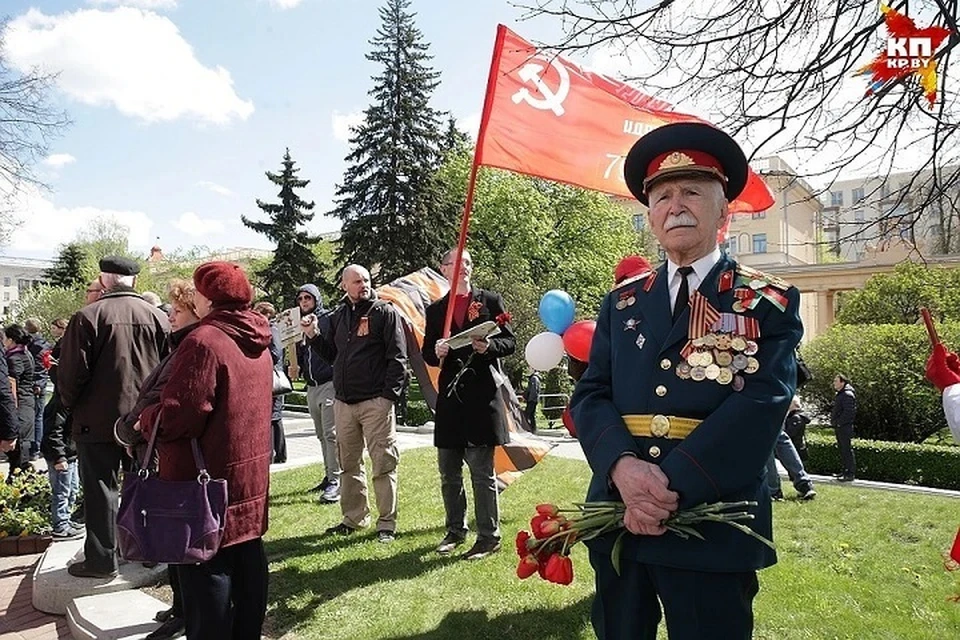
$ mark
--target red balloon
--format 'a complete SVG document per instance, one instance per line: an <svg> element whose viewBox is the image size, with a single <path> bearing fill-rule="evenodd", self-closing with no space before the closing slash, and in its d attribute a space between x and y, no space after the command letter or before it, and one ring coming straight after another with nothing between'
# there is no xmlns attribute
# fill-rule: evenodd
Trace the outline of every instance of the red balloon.
<svg viewBox="0 0 960 640"><path fill-rule="evenodd" d="M593 320L583 320L575 323L568 327L562 336L564 348L569 355L579 360L586 362L588 361L592 340L596 327L596 322Z"/></svg>
<svg viewBox="0 0 960 640"><path fill-rule="evenodd" d="M564 409L562 413L562 422L572 437L576 438L577 434L575 426L573 420L569 404ZM960 539L960 533L958 533L958 539Z"/></svg>

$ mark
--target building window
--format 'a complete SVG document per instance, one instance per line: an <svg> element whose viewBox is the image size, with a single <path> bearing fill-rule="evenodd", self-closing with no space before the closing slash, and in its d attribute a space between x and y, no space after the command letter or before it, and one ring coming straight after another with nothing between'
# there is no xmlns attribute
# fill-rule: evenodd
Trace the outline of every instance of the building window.
<svg viewBox="0 0 960 640"><path fill-rule="evenodd" d="M852 203L855 205L863 201L864 199L864 188L860 187L861 188L854 188L852 191Z"/></svg>
<svg viewBox="0 0 960 640"><path fill-rule="evenodd" d="M767 241L766 234L764 233L762 234L753 234L752 239L753 253L767 253Z"/></svg>
<svg viewBox="0 0 960 640"><path fill-rule="evenodd" d="M766 215L766 211L762 211L760 212L755 212L751 214L751 219L765 219Z"/></svg>
<svg viewBox="0 0 960 640"><path fill-rule="evenodd" d="M843 191L831 191L830 194L831 202L831 206L843 206Z"/></svg>
<svg viewBox="0 0 960 640"><path fill-rule="evenodd" d="M10 277L4 277L3 281L3 285L6 287L10 287L12 282Z"/></svg>
<svg viewBox="0 0 960 640"><path fill-rule="evenodd" d="M735 236L733 236L728 238L723 244L721 248L726 251L729 255L733 256L738 253L738 238Z"/></svg>
<svg viewBox="0 0 960 640"><path fill-rule="evenodd" d="M10 293L8 292L4 292L3 296L3 300L6 302L9 302L10 300Z"/></svg>
<svg viewBox="0 0 960 640"><path fill-rule="evenodd" d="M865 221L865 214L863 209L856 209L854 212L854 222L861 223Z"/></svg>

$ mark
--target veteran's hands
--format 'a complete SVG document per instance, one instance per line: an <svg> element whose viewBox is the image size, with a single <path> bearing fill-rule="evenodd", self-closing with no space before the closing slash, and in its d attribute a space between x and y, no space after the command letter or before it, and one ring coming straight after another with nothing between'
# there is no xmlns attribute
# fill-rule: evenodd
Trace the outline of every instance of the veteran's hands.
<svg viewBox="0 0 960 640"><path fill-rule="evenodd" d="M611 479L619 491L625 506L624 525L629 532L639 535L661 535L667 531L662 524L678 507L678 494L668 489L669 479L658 466L628 455L620 458L615 464L611 472Z"/></svg>
<svg viewBox="0 0 960 640"><path fill-rule="evenodd" d="M446 357L450 350L449 344L444 340L440 340L435 345L435 352L438 358L442 359Z"/></svg>
<svg viewBox="0 0 960 640"><path fill-rule="evenodd" d="M11 451L16 447L17 439L13 439L11 440L0 440L0 453L5 453Z"/></svg>
<svg viewBox="0 0 960 640"><path fill-rule="evenodd" d="M474 351L482 355L488 350L489 346L489 340L486 338L481 338L473 337L472 340L472 347Z"/></svg>
<svg viewBox="0 0 960 640"><path fill-rule="evenodd" d="M312 313L308 314L308 315L301 317L300 324L302 332L309 338L312 338L316 336L318 332L318 319L316 315Z"/></svg>

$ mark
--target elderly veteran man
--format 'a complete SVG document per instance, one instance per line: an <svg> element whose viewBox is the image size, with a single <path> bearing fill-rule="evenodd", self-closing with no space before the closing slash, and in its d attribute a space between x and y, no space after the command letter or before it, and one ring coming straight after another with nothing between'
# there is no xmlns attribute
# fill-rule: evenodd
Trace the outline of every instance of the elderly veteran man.
<svg viewBox="0 0 960 640"><path fill-rule="evenodd" d="M776 554L758 540L720 522L696 526L703 539L682 538L664 529L663 522L675 511L707 503L755 500L753 530L769 539L772 535L771 508L763 472L795 390L795 348L802 335L797 289L742 265L720 252L716 238L728 214L728 203L741 193L747 178L747 162L741 149L728 135L704 123L681 123L658 128L637 141L625 159L625 181L637 199L649 207L649 225L668 257L658 269L624 280L602 302L587 370L572 397L572 410L582 448L594 473L587 497L590 501L620 500L627 506L619 575L610 561L616 532L588 543L597 580L592 620L599 639L654 639L663 614L671 640L716 638L725 640L750 638L753 626L752 602L758 590L756 570L775 564Z"/></svg>
<svg viewBox="0 0 960 640"><path fill-rule="evenodd" d="M99 282L103 289L102 294L75 314L69 323L61 342L57 387L63 406L71 412L72 435L77 447L79 472L84 491L84 509L86 532L83 561L69 565L68 572L71 576L89 578L112 578L118 574L116 526L119 475L124 449L114 440L113 427L119 417L128 413L134 406L142 383L168 352L169 321L161 311L144 300L134 289L139 264L126 258L113 256L101 259Z"/></svg>

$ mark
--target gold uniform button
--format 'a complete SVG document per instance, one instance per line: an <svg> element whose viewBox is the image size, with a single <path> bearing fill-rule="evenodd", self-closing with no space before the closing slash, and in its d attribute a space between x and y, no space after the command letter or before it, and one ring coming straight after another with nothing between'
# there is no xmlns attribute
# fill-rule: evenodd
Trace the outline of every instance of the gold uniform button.
<svg viewBox="0 0 960 640"><path fill-rule="evenodd" d="M661 360L660 365L661 369L665 370L669 370L672 366L672 364L670 360L665 358L665 359Z"/></svg>
<svg viewBox="0 0 960 640"><path fill-rule="evenodd" d="M651 458L657 458L660 456L661 452L660 448L655 445L650 447L648 452Z"/></svg>
<svg viewBox="0 0 960 640"><path fill-rule="evenodd" d="M667 393L667 389L664 385L660 385L656 387L655 392L659 397L664 397Z"/></svg>

